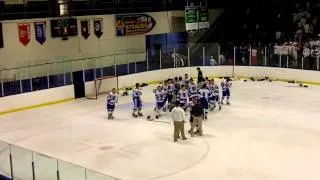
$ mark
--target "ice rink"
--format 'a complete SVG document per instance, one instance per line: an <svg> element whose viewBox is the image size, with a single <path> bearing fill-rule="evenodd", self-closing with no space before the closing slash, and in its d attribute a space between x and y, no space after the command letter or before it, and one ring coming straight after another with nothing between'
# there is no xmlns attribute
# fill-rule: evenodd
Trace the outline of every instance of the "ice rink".
<svg viewBox="0 0 320 180"><path fill-rule="evenodd" d="M209 119L204 122L204 136L191 138L187 134L188 140L184 141L173 142L173 128L171 124L147 121L146 117L135 119L131 118L131 96L120 97L115 114L115 120L107 120L105 109L105 96L100 96L98 100L81 99L66 103L0 116L0 139L65 161L83 166L93 170L126 180L152 180L156 179L169 180L211 180L215 179L220 180L320 180L320 87L314 86L307 88L301 88L296 84L292 84L281 82L253 82L233 81L231 106L224 106L220 112L216 111L209 114ZM152 114L155 102L152 90L155 86L147 86L143 90L144 112L145 116ZM160 121L170 122L170 116L167 112ZM189 130L189 123L184 126Z"/></svg>

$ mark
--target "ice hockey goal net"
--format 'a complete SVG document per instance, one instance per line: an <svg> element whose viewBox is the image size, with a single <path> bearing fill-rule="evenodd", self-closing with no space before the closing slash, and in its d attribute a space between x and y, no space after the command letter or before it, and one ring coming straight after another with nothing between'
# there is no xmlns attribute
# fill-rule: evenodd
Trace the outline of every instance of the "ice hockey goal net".
<svg viewBox="0 0 320 180"><path fill-rule="evenodd" d="M87 99L98 99L99 95L107 94L109 92L114 88L116 88L116 89L119 94L119 89L118 76L104 76L106 77L97 78L92 82L89 83L87 88L86 89L88 95L86 95Z"/></svg>

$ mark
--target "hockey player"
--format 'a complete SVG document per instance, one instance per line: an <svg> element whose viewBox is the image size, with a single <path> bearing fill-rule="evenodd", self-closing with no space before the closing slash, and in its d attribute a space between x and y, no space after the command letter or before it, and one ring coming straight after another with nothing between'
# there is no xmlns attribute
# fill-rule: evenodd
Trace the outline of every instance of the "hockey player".
<svg viewBox="0 0 320 180"><path fill-rule="evenodd" d="M141 98L142 94L142 90L139 83L136 83L136 87L133 90L133 94L132 94L134 106L133 107L133 114L132 112L133 117L143 116L142 109L142 100Z"/></svg>
<svg viewBox="0 0 320 180"><path fill-rule="evenodd" d="M169 79L167 84L166 86L167 92L167 96L168 102L169 104L173 103L172 101L175 90L175 86L172 79Z"/></svg>
<svg viewBox="0 0 320 180"><path fill-rule="evenodd" d="M210 81L208 77L206 77L205 80L205 84L207 84L207 88L209 84L211 80Z"/></svg>
<svg viewBox="0 0 320 180"><path fill-rule="evenodd" d="M185 82L183 82L185 86L186 84L188 86L190 82L190 78L191 79L188 74L185 74L184 77L183 81Z"/></svg>
<svg viewBox="0 0 320 180"><path fill-rule="evenodd" d="M178 77L176 77L174 78L174 82L175 92L174 90L175 94L176 95L177 95L180 89L181 85Z"/></svg>
<svg viewBox="0 0 320 180"><path fill-rule="evenodd" d="M186 86L183 85L179 91L177 97L177 101L180 105L180 107L184 109L185 113L187 109L188 95L188 89L187 91Z"/></svg>
<svg viewBox="0 0 320 180"><path fill-rule="evenodd" d="M162 105L163 111L165 111L167 110L167 105L168 99L167 94L168 90L167 89L167 85L169 80L168 80L164 81L164 82L161 88L163 93L163 107Z"/></svg>
<svg viewBox="0 0 320 180"><path fill-rule="evenodd" d="M198 96L198 90L197 85L191 77L189 87L188 86L189 93L189 99L191 99L197 96Z"/></svg>
<svg viewBox="0 0 320 180"><path fill-rule="evenodd" d="M232 83L231 83L229 78L227 78L227 79L221 82L222 94L221 104L224 104L224 100L226 97L226 104L230 105L229 98L230 100L230 90Z"/></svg>
<svg viewBox="0 0 320 180"><path fill-rule="evenodd" d="M206 84L205 83L199 91L200 99L201 108L202 106L204 113L204 119L207 119L208 109L209 109L209 105L208 100L209 102L209 97L210 91L208 89Z"/></svg>
<svg viewBox="0 0 320 180"><path fill-rule="evenodd" d="M213 111L216 107L218 103L219 109L220 111L221 109L220 96L219 87L214 81L214 79L210 80L209 83L208 88L210 92L209 99L210 110Z"/></svg>
<svg viewBox="0 0 320 180"><path fill-rule="evenodd" d="M166 95L164 90L163 90L161 86L158 86L156 92L155 90L156 106L156 119L158 119L159 118L161 114L160 113L161 110L163 110L165 95Z"/></svg>
<svg viewBox="0 0 320 180"><path fill-rule="evenodd" d="M114 119L113 113L115 109L115 105L118 101L118 95L116 89L117 88L113 88L112 90L107 97L107 107L108 115L108 119Z"/></svg>

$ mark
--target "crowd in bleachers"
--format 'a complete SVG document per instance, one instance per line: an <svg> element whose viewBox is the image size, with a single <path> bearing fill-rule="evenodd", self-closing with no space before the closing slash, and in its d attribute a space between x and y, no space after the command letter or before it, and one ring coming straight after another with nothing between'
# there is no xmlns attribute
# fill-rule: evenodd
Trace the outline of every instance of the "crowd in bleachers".
<svg viewBox="0 0 320 180"><path fill-rule="evenodd" d="M279 61L280 55L284 61L288 57L290 61L290 65L295 68L317 69L320 53L320 1L312 0L302 1L298 0L288 1L277 0L277 1L260 2L256 4L247 5L239 17L243 22L243 28L238 32L239 36L243 36L243 39L236 43L236 49L235 53L236 57L236 63L240 65L248 65L250 51L251 49L251 61L252 59L252 55L261 57L266 56L269 60L268 65L276 66L280 66ZM304 64L301 62L303 58Z"/></svg>

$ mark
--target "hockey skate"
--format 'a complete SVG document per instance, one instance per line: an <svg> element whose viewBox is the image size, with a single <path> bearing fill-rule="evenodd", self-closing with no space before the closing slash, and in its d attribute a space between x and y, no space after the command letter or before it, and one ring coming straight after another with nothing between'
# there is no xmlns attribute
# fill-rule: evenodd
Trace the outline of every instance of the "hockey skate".
<svg viewBox="0 0 320 180"><path fill-rule="evenodd" d="M165 112L167 111L167 107L165 107L167 106L163 107L162 111L163 109L163 112Z"/></svg>
<svg viewBox="0 0 320 180"><path fill-rule="evenodd" d="M227 102L227 105L231 105L231 103L229 102Z"/></svg>
<svg viewBox="0 0 320 180"><path fill-rule="evenodd" d="M140 117L138 115L138 114L133 112L132 115L134 118Z"/></svg>
<svg viewBox="0 0 320 180"><path fill-rule="evenodd" d="M109 120L114 119L114 116L111 114L109 114L108 117Z"/></svg>
<svg viewBox="0 0 320 180"><path fill-rule="evenodd" d="M214 111L214 110L216 107L216 105L213 105L210 109L210 111Z"/></svg>
<svg viewBox="0 0 320 180"><path fill-rule="evenodd" d="M142 112L138 112L138 116L142 117L143 115L143 113Z"/></svg>
<svg viewBox="0 0 320 180"><path fill-rule="evenodd" d="M222 107L220 103L219 106L219 111L221 111Z"/></svg>

